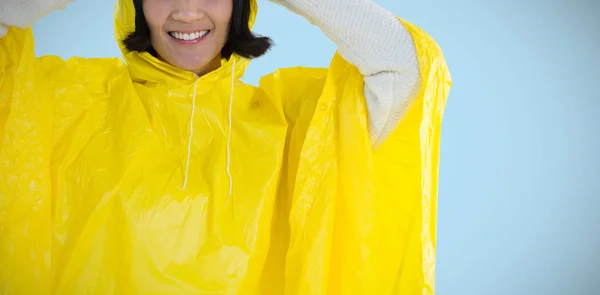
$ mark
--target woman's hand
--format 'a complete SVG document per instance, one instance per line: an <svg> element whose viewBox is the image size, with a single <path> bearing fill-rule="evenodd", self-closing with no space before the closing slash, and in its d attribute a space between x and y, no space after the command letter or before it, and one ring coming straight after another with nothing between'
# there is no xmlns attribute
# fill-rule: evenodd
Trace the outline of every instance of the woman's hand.
<svg viewBox="0 0 600 295"><path fill-rule="evenodd" d="M63 9L71 0L2 0L2 8L0 11L0 37L5 35L9 26L14 26L22 28L26 28L32 25L36 21L53 11Z"/></svg>

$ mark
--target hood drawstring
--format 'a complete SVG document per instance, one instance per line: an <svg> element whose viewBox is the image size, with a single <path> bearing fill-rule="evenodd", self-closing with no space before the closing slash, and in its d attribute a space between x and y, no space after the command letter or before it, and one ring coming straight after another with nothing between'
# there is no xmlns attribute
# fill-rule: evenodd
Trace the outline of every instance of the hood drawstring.
<svg viewBox="0 0 600 295"><path fill-rule="evenodd" d="M194 83L194 88L192 100L192 106L190 119L189 126L189 134L187 152L187 156L184 181L182 189L186 190L189 174L189 169L191 153L191 149L192 141L194 133L193 123L195 114L196 100L196 95L197 83L199 79L198 77Z"/></svg>
<svg viewBox="0 0 600 295"><path fill-rule="evenodd" d="M231 80L231 87L229 103L228 126L227 154L227 161L226 170L229 180L229 196L231 196L233 187L233 181L230 169L231 159L231 144L232 122L232 115L233 103L235 83L235 71L236 61L237 60L233 59L232 71Z"/></svg>
<svg viewBox="0 0 600 295"><path fill-rule="evenodd" d="M236 61L234 58L233 61L231 79L231 89L229 102L228 115L228 125L227 148L227 154L226 171L229 181L229 196L233 195L232 194L233 186L233 181L230 169L231 161L231 145L232 123L232 115L233 103L235 84L235 71ZM190 119L189 126L189 136L187 150L187 155L185 173L184 181L182 189L186 189L189 176L189 170L191 154L191 149L194 132L193 124L195 115L196 99L197 85L199 78L194 82L194 88L192 100L192 106Z"/></svg>

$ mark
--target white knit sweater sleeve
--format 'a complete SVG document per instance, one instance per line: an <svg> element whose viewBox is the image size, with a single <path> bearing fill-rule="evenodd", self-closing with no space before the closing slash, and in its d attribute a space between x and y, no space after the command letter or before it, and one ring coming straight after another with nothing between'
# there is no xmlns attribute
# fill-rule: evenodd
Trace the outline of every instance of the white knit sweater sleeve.
<svg viewBox="0 0 600 295"><path fill-rule="evenodd" d="M0 11L0 37L3 37L7 32L9 26L14 26L22 28L26 28L34 24L33 23L49 13L53 11L65 8L68 3L73 0L0 0L1 4Z"/></svg>
<svg viewBox="0 0 600 295"><path fill-rule="evenodd" d="M319 27L329 39L335 43L341 56L349 62L356 66L364 77L364 92L369 115L369 130L373 147L379 146L397 126L406 113L409 106L416 97L420 84L418 62L413 40L410 34L396 16L369 0L270 0L284 6L307 19L311 23Z"/></svg>

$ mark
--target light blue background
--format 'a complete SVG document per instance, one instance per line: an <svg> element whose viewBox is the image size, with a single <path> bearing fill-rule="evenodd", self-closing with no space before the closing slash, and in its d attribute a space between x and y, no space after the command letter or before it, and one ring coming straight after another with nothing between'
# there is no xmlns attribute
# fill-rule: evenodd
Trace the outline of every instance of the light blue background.
<svg viewBox="0 0 600 295"><path fill-rule="evenodd" d="M438 41L445 53L454 81L444 120L440 170L438 242L437 295L585 295L600 294L600 126L600 57L600 2L580 0L478 1L474 0L434 1L377 0L380 5L425 29ZM120 56L113 35L113 0L77 0L65 10L54 13L34 25L38 54L56 54L66 58L73 55L92 57ZM273 38L277 45L267 56L255 61L248 70L245 81L255 84L260 76L282 67L297 65L326 66L336 47L316 28L284 9L262 0L256 31Z"/></svg>

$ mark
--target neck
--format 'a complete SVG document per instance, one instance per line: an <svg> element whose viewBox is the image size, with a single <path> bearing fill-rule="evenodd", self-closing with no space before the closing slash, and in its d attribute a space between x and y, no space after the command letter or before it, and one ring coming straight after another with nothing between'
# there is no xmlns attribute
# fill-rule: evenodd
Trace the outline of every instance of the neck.
<svg viewBox="0 0 600 295"><path fill-rule="evenodd" d="M218 69L221 65L221 55L219 54L212 60L207 64L201 68L195 71L194 72L200 77L201 77L209 73Z"/></svg>

